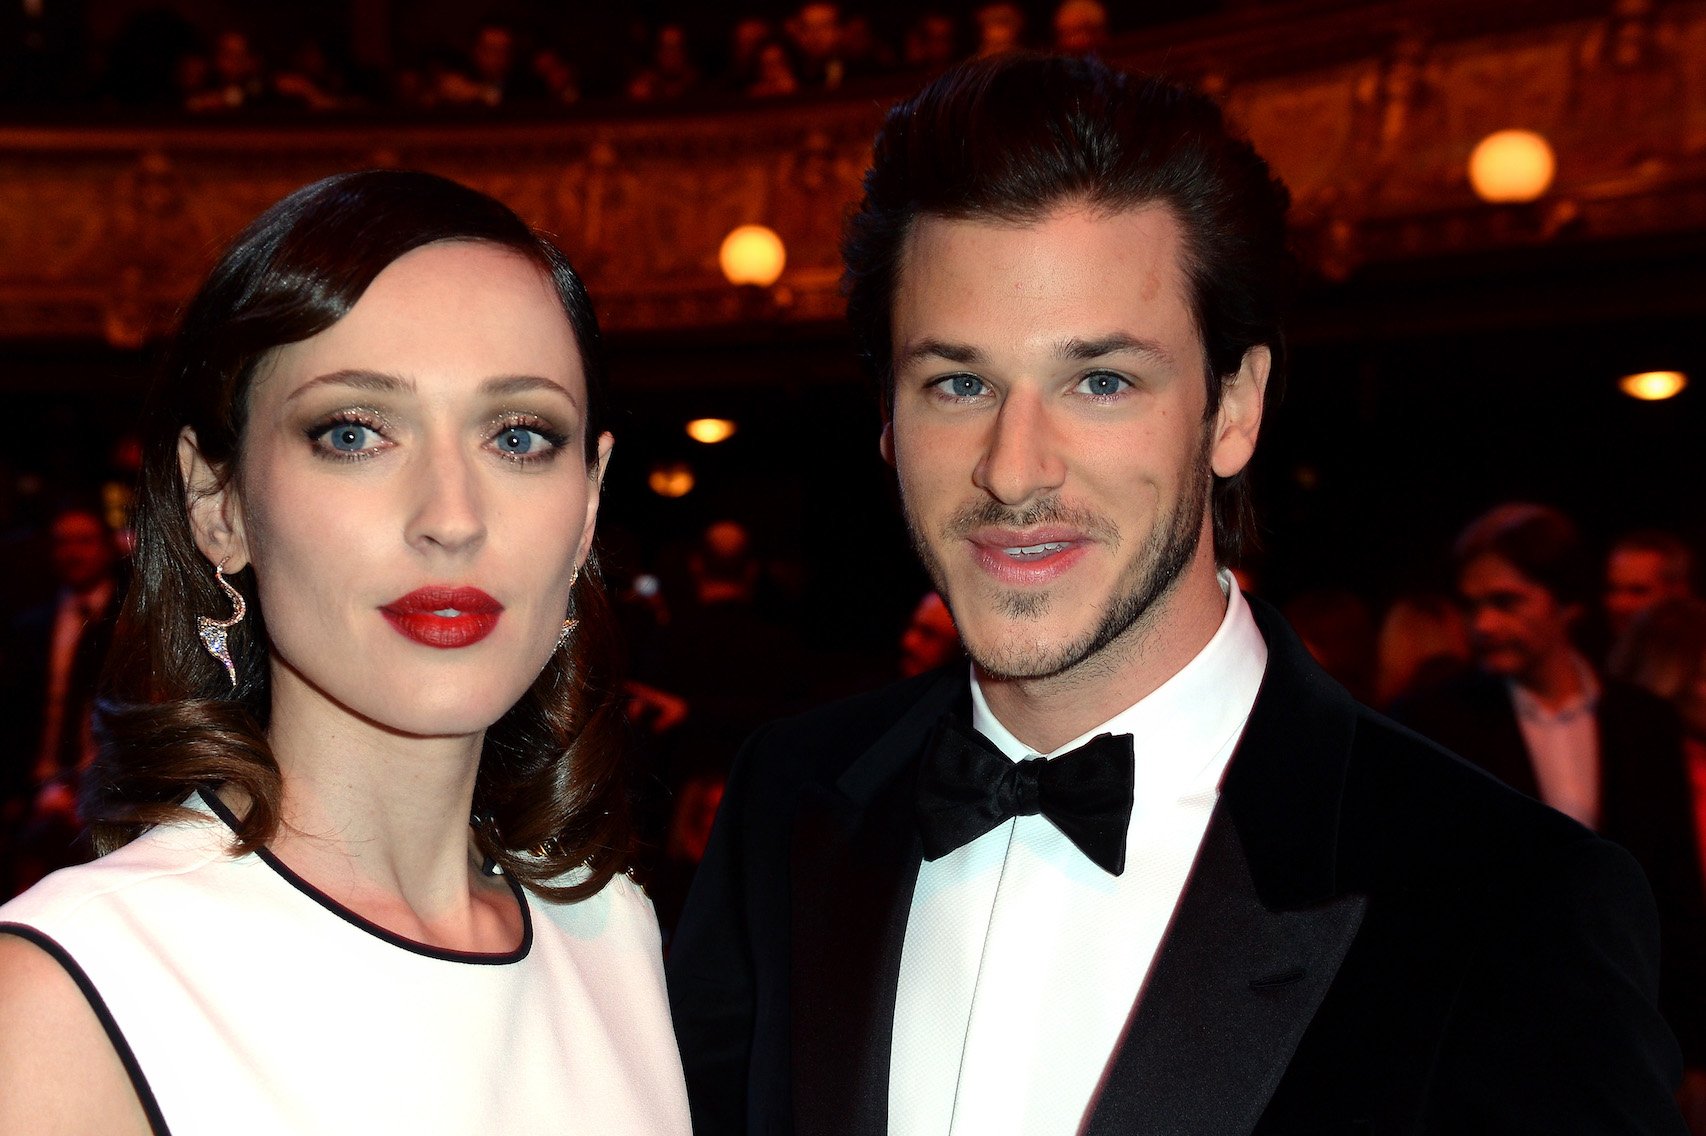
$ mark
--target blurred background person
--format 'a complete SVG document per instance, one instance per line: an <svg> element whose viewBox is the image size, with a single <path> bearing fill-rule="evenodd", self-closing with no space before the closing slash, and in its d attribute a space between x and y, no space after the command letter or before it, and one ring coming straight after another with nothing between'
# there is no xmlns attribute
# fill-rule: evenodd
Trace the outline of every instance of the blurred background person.
<svg viewBox="0 0 1706 1136"><path fill-rule="evenodd" d="M979 40L975 53L980 56L987 56L1021 49L1024 45L1025 15L1019 4L1003 2L983 5L974 11L974 20L978 28Z"/></svg>
<svg viewBox="0 0 1706 1136"><path fill-rule="evenodd" d="M1385 709L1404 698L1422 692L1458 675L1469 662L1468 632L1460 609L1452 598L1428 592L1400 596L1387 608L1378 633L1376 649L1376 706Z"/></svg>
<svg viewBox="0 0 1706 1136"><path fill-rule="evenodd" d="M753 59L751 77L742 90L749 97L759 98L791 96L799 92L800 86L794 68L792 56L785 41L777 38L769 38L758 44Z"/></svg>
<svg viewBox="0 0 1706 1136"><path fill-rule="evenodd" d="M691 54L687 31L683 24L669 23L658 28L653 38L650 58L631 77L627 86L628 97L637 101L664 101L678 99L697 89L701 83L701 73Z"/></svg>
<svg viewBox="0 0 1706 1136"><path fill-rule="evenodd" d="M1706 870L1706 784L1706 603L1693 597L1667 598L1635 618L1614 646L1607 669L1610 676L1643 688L1674 706L1683 726L1683 741L1693 793L1696 834L1702 849L1702 868Z"/></svg>
<svg viewBox="0 0 1706 1136"><path fill-rule="evenodd" d="M269 102L272 92L261 61L245 32L228 27L216 35L209 59L210 67L205 86L187 93L184 100L185 109L195 113L220 113L254 108Z"/></svg>
<svg viewBox="0 0 1706 1136"><path fill-rule="evenodd" d="M58 507L49 523L51 559L57 583L56 595L47 603L27 609L14 618L4 644L0 689L8 747L3 811L0 815L12 837L9 875L0 882L7 896L24 889L49 872L87 859L90 854L76 806L81 782L97 751L91 723L97 682L110 643L123 590L116 544L100 508L92 502Z"/></svg>
<svg viewBox="0 0 1706 1136"><path fill-rule="evenodd" d="M1060 53L1083 55L1100 53L1106 46L1109 34L1107 8L1097 0L1064 0L1056 9L1053 22L1054 34L1054 49Z"/></svg>
<svg viewBox="0 0 1706 1136"><path fill-rule="evenodd" d="M702 771L686 777L675 792L661 859L648 882L646 889L653 901L666 948L699 864L703 859L713 823L725 789L726 778L720 771Z"/></svg>
<svg viewBox="0 0 1706 1136"><path fill-rule="evenodd" d="M827 91L838 89L849 76L849 66L842 45L842 14L839 4L824 2L809 2L801 5L784 25L794 47L797 75L803 89Z"/></svg>
<svg viewBox="0 0 1706 1136"><path fill-rule="evenodd" d="M1284 605L1283 612L1316 662L1361 702L1371 705L1375 665L1375 629L1372 614L1363 598L1343 589L1315 589L1300 594Z"/></svg>
<svg viewBox="0 0 1706 1136"><path fill-rule="evenodd" d="M1627 533L1614 543L1606 558L1603 602L1607 625L1614 641L1626 633L1636 617L1665 601L1691 597L1694 557L1691 548L1674 534L1657 529L1648 529Z"/></svg>
<svg viewBox="0 0 1706 1136"><path fill-rule="evenodd" d="M902 64L909 69L930 73L944 69L960 58L959 34L954 18L945 12L927 9L915 15L904 32L902 46Z"/></svg>
<svg viewBox="0 0 1706 1136"><path fill-rule="evenodd" d="M1638 686L1597 674L1571 639L1572 628L1586 613L1595 593L1593 566L1573 521L1559 510L1533 503L1500 504L1468 525L1454 546L1454 562L1476 667L1459 677L1397 704L1393 716L1516 789L1553 807L1628 849L1645 871L1657 901L1663 938L1660 1006L1684 1050L1690 1096L1706 1090L1706 895L1678 717L1669 704Z"/></svg>
<svg viewBox="0 0 1706 1136"><path fill-rule="evenodd" d="M960 638L951 613L939 593L932 591L923 596L912 612L900 640L900 677L913 677L964 657Z"/></svg>

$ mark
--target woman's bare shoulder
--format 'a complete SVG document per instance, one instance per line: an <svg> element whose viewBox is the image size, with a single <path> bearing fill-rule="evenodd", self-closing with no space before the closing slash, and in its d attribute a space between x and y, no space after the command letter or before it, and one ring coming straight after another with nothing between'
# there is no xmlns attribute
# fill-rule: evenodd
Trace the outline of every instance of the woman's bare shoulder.
<svg viewBox="0 0 1706 1136"><path fill-rule="evenodd" d="M0 933L0 1132L61 1133L148 1133L152 1130L131 1081L109 1035L77 980L46 946L14 933Z"/></svg>

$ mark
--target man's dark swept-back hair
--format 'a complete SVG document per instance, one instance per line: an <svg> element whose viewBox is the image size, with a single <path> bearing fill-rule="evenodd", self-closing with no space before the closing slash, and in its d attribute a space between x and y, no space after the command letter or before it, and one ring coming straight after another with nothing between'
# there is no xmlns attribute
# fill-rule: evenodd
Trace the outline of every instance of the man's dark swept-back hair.
<svg viewBox="0 0 1706 1136"><path fill-rule="evenodd" d="M1490 555L1505 561L1522 575L1545 589L1560 604L1585 604L1592 599L1595 581L1592 563L1575 522L1563 512L1550 506L1521 502L1499 504L1470 523L1458 537L1453 549L1454 563L1459 575L1481 556Z"/></svg>
<svg viewBox="0 0 1706 1136"><path fill-rule="evenodd" d="M1216 103L1199 93L1157 78L1117 71L1094 59L1015 54L967 62L949 71L890 112L878 134L860 208L849 222L843 247L849 319L890 410L893 398L891 318L900 262L912 224L920 216L1027 224L1075 202L1114 212L1157 203L1169 207L1182 226L1188 295L1207 361L1208 415L1217 412L1222 389L1252 346L1267 345L1274 356L1266 396L1274 404L1282 390L1285 356L1281 322L1297 274L1285 233L1289 194L1250 145L1230 132ZM1220 563L1233 563L1254 533L1246 473L1230 479L1216 479L1214 498L1215 552Z"/></svg>

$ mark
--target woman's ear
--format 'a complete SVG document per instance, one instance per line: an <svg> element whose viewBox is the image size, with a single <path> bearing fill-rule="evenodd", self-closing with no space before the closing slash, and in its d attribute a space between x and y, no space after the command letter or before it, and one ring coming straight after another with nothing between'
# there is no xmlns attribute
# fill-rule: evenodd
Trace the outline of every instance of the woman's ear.
<svg viewBox="0 0 1706 1136"><path fill-rule="evenodd" d="M598 438L596 459L588 471L590 489L580 544L576 554L577 569L584 564L591 549L602 490L602 485L613 446L613 435L606 430Z"/></svg>
<svg viewBox="0 0 1706 1136"><path fill-rule="evenodd" d="M223 563L226 571L235 572L247 566L249 560L240 503L235 489L202 454L193 428L187 426L179 433L178 454L180 470L185 487L185 505L197 547L214 565Z"/></svg>

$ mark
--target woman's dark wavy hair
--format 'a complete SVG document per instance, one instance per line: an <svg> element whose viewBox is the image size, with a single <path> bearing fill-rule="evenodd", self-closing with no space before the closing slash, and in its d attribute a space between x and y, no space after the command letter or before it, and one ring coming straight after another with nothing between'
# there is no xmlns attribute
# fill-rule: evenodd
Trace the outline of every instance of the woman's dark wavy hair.
<svg viewBox="0 0 1706 1136"><path fill-rule="evenodd" d="M347 313L382 270L412 250L438 241L483 241L532 260L550 279L575 336L588 389L584 460L591 470L606 412L599 328L586 290L563 253L496 200L436 175L402 170L337 175L300 189L266 211L234 241L186 309L145 413L143 470L136 516L134 575L116 632L97 718L103 748L84 800L98 849L107 851L182 813L179 802L197 787L224 785L240 789L251 803L235 834L234 852L248 852L270 841L280 821L280 774L266 739L270 702L267 636L250 570L230 577L245 597L250 615L229 633L237 687L199 642L195 617L230 610L193 538L177 453L180 432L192 427L201 453L227 483L238 476L252 379L272 351L322 332ZM629 863L633 850L629 784L615 691L616 637L596 566L590 559L571 595L579 626L516 705L487 731L475 789L476 838L484 854L540 895L569 902L593 894ZM585 875L569 887L546 882L580 867Z"/></svg>
<svg viewBox="0 0 1706 1136"><path fill-rule="evenodd" d="M1274 356L1266 393L1270 406L1280 399L1286 360L1282 321L1295 284L1296 264L1287 240L1288 192L1250 145L1230 132L1216 103L1198 92L1155 78L1117 71L1094 59L1019 53L969 61L950 70L889 112L877 137L860 207L850 220L843 243L848 314L868 365L881 385L886 411L893 409L891 317L899 267L910 229L919 216L1031 224L1061 205L1080 202L1111 211L1158 203L1168 205L1183 226L1191 304L1207 360L1208 416L1217 412L1223 386L1237 372L1247 350L1265 344ZM1222 564L1233 563L1255 534L1246 473L1214 481L1215 554Z"/></svg>

